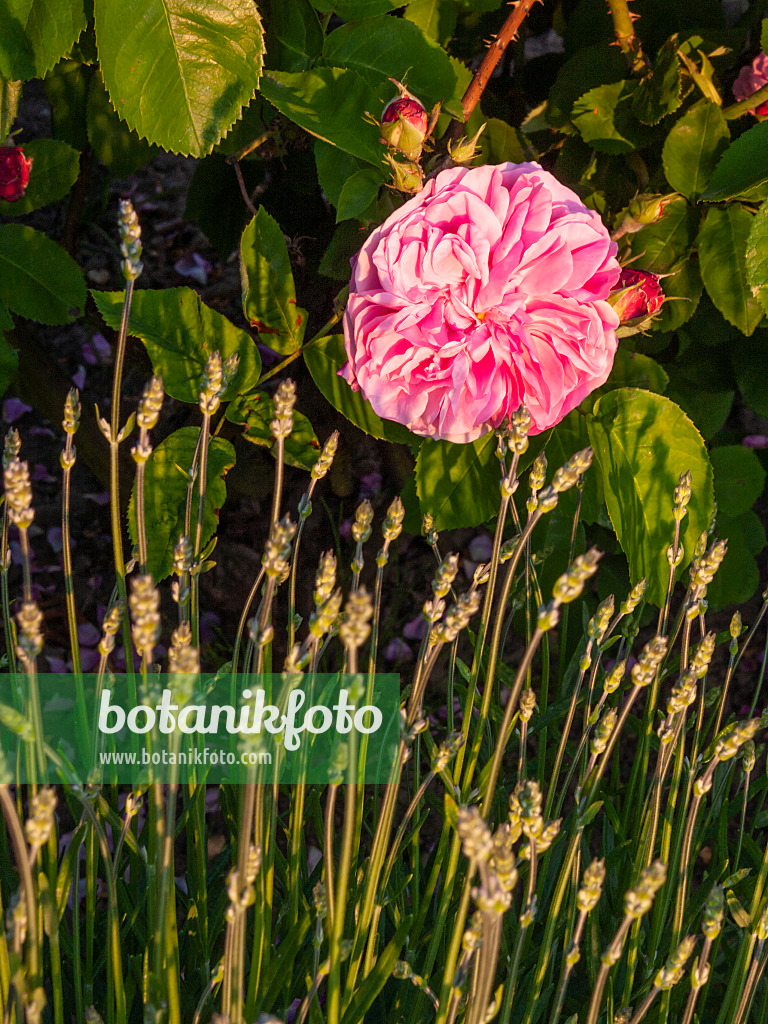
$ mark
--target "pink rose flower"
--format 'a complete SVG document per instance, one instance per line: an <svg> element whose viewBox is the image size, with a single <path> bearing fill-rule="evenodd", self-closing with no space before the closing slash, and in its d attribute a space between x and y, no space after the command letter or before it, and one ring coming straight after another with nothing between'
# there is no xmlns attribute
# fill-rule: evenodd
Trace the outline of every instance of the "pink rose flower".
<svg viewBox="0 0 768 1024"><path fill-rule="evenodd" d="M742 68L733 86L733 94L737 101L743 100L768 83L768 57L762 50L751 64ZM760 116L768 116L768 100L750 112Z"/></svg>
<svg viewBox="0 0 768 1024"><path fill-rule="evenodd" d="M468 443L497 427L523 403L533 417L532 433L542 432L558 422L609 376L616 350L618 317L606 300L619 275L616 248L598 215L536 163L509 164L444 170L373 232L352 262L353 273L343 325L348 363L339 371L355 390L360 389L379 416L404 424L417 435Z"/></svg>

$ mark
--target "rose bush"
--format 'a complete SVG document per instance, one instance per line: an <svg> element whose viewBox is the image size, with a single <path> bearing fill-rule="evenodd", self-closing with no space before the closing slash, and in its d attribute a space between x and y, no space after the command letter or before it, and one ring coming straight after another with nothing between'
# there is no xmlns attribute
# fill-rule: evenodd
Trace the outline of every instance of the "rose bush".
<svg viewBox="0 0 768 1024"><path fill-rule="evenodd" d="M556 424L609 376L616 348L618 317L606 300L620 274L615 245L598 215L585 207L577 196L536 163L506 164L443 171L371 234L355 259L344 325L348 362L341 372L353 388L360 389L380 416L405 424L417 435L468 443L501 424L505 416L524 403L531 413L535 434Z"/></svg>

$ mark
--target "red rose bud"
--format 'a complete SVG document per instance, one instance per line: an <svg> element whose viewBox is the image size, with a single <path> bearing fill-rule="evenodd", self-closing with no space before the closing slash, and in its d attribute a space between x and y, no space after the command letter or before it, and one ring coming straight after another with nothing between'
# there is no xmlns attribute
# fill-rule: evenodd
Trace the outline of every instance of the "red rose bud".
<svg viewBox="0 0 768 1024"><path fill-rule="evenodd" d="M390 101L384 108L380 125L382 140L395 150L400 152L410 161L419 160L428 128L428 116L426 110L419 100L401 86L401 95Z"/></svg>
<svg viewBox="0 0 768 1024"><path fill-rule="evenodd" d="M0 146L0 199L9 202L16 202L23 197L28 184L33 160L24 156L22 146L9 146Z"/></svg>
<svg viewBox="0 0 768 1024"><path fill-rule="evenodd" d="M623 323L652 317L661 307L665 298L660 285L659 277L649 272L635 270L624 268L621 273L618 283L618 289L611 294L609 301Z"/></svg>

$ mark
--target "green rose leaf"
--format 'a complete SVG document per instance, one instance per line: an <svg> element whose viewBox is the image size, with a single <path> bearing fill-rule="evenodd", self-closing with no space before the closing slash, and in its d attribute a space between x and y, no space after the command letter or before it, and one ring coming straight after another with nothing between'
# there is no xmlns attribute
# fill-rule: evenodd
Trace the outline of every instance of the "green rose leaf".
<svg viewBox="0 0 768 1024"><path fill-rule="evenodd" d="M577 452L589 447L591 443L587 430L587 419L579 410L572 410L553 430L546 446L546 453L548 461L548 478L570 458ZM587 523L594 523L598 521L604 500L602 481L598 467L593 464L584 476L584 482L582 492L581 519ZM572 513L570 518L572 530Z"/></svg>
<svg viewBox="0 0 768 1024"><path fill-rule="evenodd" d="M703 287L697 259L690 258L685 260L667 276L662 278L660 284L665 296L664 304L652 324L652 331L665 333L674 331L687 322L696 312L703 291Z"/></svg>
<svg viewBox="0 0 768 1024"><path fill-rule="evenodd" d="M320 186L326 197L332 205L338 208L341 192L347 179L366 166L359 160L347 153L341 151L333 145L321 140L317 140L314 145L315 162Z"/></svg>
<svg viewBox="0 0 768 1024"><path fill-rule="evenodd" d="M384 102L354 70L318 66L312 70L297 73L266 71L260 83L261 94L285 116L311 134L379 168L385 148L379 141L379 131L375 125L365 120L366 112L381 109ZM389 91L382 88L382 96Z"/></svg>
<svg viewBox="0 0 768 1024"><path fill-rule="evenodd" d="M11 81L43 77L75 43L86 25L86 16L82 0L5 0L2 13L2 29L0 33L0 75Z"/></svg>
<svg viewBox="0 0 768 1024"><path fill-rule="evenodd" d="M240 356L239 367L222 398L224 402L255 386L260 376L261 360L252 338L221 314L203 304L195 291L187 287L169 289L136 291L133 297L128 332L143 342L152 362L154 372L162 377L166 393L180 401L197 404L202 386L204 369L209 355L218 350L223 360L235 352ZM119 329L123 303L123 292L92 291L93 298L107 325L114 329Z"/></svg>
<svg viewBox="0 0 768 1024"><path fill-rule="evenodd" d="M71 322L81 314L87 297L86 285L79 267L63 248L41 233L21 224L0 225L0 300L12 311L23 317L50 325L62 325Z"/></svg>
<svg viewBox="0 0 768 1024"><path fill-rule="evenodd" d="M270 431L270 422L275 418L273 398L262 391L239 396L227 406L226 417L230 422L246 426L242 436L252 443L270 448L274 455L276 448L276 440ZM291 465L308 471L312 469L320 453L321 447L309 420L303 414L293 410L293 428L290 436L285 439L285 460Z"/></svg>
<svg viewBox="0 0 768 1024"><path fill-rule="evenodd" d="M243 234L240 247L240 259L244 314L251 326L256 327L269 347L283 354L289 354L300 348L306 327L308 313L297 305L294 282L285 238L278 224L261 206L256 216L251 219Z"/></svg>
<svg viewBox="0 0 768 1024"><path fill-rule="evenodd" d="M756 298L765 313L768 313L768 200L761 205L753 220L747 241L746 252L746 270L747 282L754 298Z"/></svg>
<svg viewBox="0 0 768 1024"><path fill-rule="evenodd" d="M630 81L622 81L607 85L602 85L584 94L573 104L572 121L584 140L601 153L620 154L642 147L646 144L648 129L638 122L633 110L632 101L638 87L637 83Z"/></svg>
<svg viewBox="0 0 768 1024"><path fill-rule="evenodd" d="M710 301L705 298L693 321L677 331L679 358L665 366L671 379L665 394L683 409L706 440L712 439L726 422L735 397L736 381L729 364L728 351L754 347L754 339L747 344L733 345L734 329L714 313Z"/></svg>
<svg viewBox="0 0 768 1024"><path fill-rule="evenodd" d="M714 493L719 515L735 517L751 509L755 502L761 495L765 486L766 474L756 453L752 450L740 445L728 445L714 448L709 453L714 473Z"/></svg>
<svg viewBox="0 0 768 1024"><path fill-rule="evenodd" d="M710 209L698 236L698 250L702 280L713 303L728 321L749 337L763 318L763 308L753 296L747 282L746 249L754 216L741 206L734 205L727 207Z"/></svg>
<svg viewBox="0 0 768 1024"><path fill-rule="evenodd" d="M388 13L404 6L410 0L312 0L314 7L323 14L334 12L344 21L357 21Z"/></svg>
<svg viewBox="0 0 768 1024"><path fill-rule="evenodd" d="M318 271L321 275L335 280L349 283L350 277L350 261L360 249L366 237L366 232L357 221L349 220L338 225L318 267Z"/></svg>
<svg viewBox="0 0 768 1024"><path fill-rule="evenodd" d="M305 348L303 354L306 364L315 383L330 404L360 429L374 437L405 444L420 444L422 439L413 434L400 424L379 418L360 391L353 391L344 379L338 375L338 371L347 361L343 335L330 335Z"/></svg>
<svg viewBox="0 0 768 1024"><path fill-rule="evenodd" d="M0 300L0 331L12 330L14 326L14 322L8 307Z"/></svg>
<svg viewBox="0 0 768 1024"><path fill-rule="evenodd" d="M447 45L455 31L458 17L458 7L452 0L415 0L406 8L404 17L416 25L428 37L443 45Z"/></svg>
<svg viewBox="0 0 768 1024"><path fill-rule="evenodd" d="M62 199L71 189L79 175L79 153L66 143L52 139L37 139L24 144L24 155L33 160L29 181L23 197L14 203L0 201L0 213L14 217L23 216L54 201Z"/></svg>
<svg viewBox="0 0 768 1024"><path fill-rule="evenodd" d="M746 344L733 346L731 353L731 362L741 395L750 409L762 416L768 417L768 387L766 389L765 368L768 363L768 331L760 328Z"/></svg>
<svg viewBox="0 0 768 1024"><path fill-rule="evenodd" d="M95 69L71 59L63 59L45 76L44 87L51 106L52 132L54 138L64 141L77 150L84 151L89 143L87 128L87 104L90 85L94 75Z"/></svg>
<svg viewBox="0 0 768 1024"><path fill-rule="evenodd" d="M179 154L205 156L232 126L258 86L264 51L263 30L256 5L250 0L229 0L225 3L198 4L192 0L125 0L121 4L108 0L94 0L94 16L101 71L114 109L140 137Z"/></svg>
<svg viewBox="0 0 768 1024"><path fill-rule="evenodd" d="M612 370L607 382L585 401L594 403L595 399L607 391L628 387L635 387L660 394L664 392L669 380L668 374L655 360L646 355L619 348L616 354Z"/></svg>
<svg viewBox="0 0 768 1024"><path fill-rule="evenodd" d="M638 258L631 263L632 268L645 270L657 274L667 273L689 254L695 238L698 221L698 213L683 197L678 197L664 204L662 216L655 222L645 227L631 236L631 255Z"/></svg>
<svg viewBox="0 0 768 1024"><path fill-rule="evenodd" d="M132 174L159 154L160 150L143 139L120 118L112 106L100 73L96 72L92 77L88 91L87 112L87 127L88 139L96 157L117 177L127 176Z"/></svg>
<svg viewBox="0 0 768 1024"><path fill-rule="evenodd" d="M342 187L339 197L336 219L337 223L359 217L371 204L375 200L386 177L372 168L365 168L354 173L347 179Z"/></svg>
<svg viewBox="0 0 768 1024"><path fill-rule="evenodd" d="M270 66L292 72L307 70L321 54L324 36L318 15L307 0L292 0L288 3L278 3L271 5L270 14L267 29L267 56Z"/></svg>
<svg viewBox="0 0 768 1024"><path fill-rule="evenodd" d="M0 332L0 396L4 395L7 390L15 378L18 368L18 356L17 352L7 341L4 336Z"/></svg>
<svg viewBox="0 0 768 1024"><path fill-rule="evenodd" d="M741 604L752 598L760 584L759 567L755 557L765 548L766 542L765 530L758 516L753 511L748 511L734 518L725 517L718 520L718 535L728 540L728 547L725 557L713 581L707 588L707 601L712 610L718 610L732 604Z"/></svg>
<svg viewBox="0 0 768 1024"><path fill-rule="evenodd" d="M574 104L587 91L605 84L621 82L625 78L627 71L626 61L617 47L591 46L579 51L561 67L549 94L546 111L547 121L555 128L566 128L570 120Z"/></svg>
<svg viewBox="0 0 768 1024"><path fill-rule="evenodd" d="M662 159L665 175L671 187L691 199L697 199L705 189L722 154L729 144L730 136L729 128L720 108L714 103L702 100L689 110L672 128L664 145Z"/></svg>
<svg viewBox="0 0 768 1024"><path fill-rule="evenodd" d="M768 122L761 122L750 129L730 144L720 159L701 198L708 201L720 201L739 197L748 190L768 182Z"/></svg>
<svg viewBox="0 0 768 1024"><path fill-rule="evenodd" d="M145 467L145 515L148 549L148 570L158 583L172 572L174 547L185 530L185 516L188 481L187 474L192 466L200 431L195 427L185 427L174 432L154 449ZM218 513L226 499L225 475L235 465L235 453L231 442L215 437L210 440L206 486L202 546L206 545L213 536L218 525ZM128 512L129 530L132 542L137 545L138 540L136 520L136 495L134 486ZM197 509L199 488L196 480L193 492L193 509Z"/></svg>
<svg viewBox="0 0 768 1024"><path fill-rule="evenodd" d="M735 395L735 390L726 390L716 391L702 387L700 382L685 375L673 376L666 393L669 398L679 405L694 423L705 439L711 440L725 424L732 408Z"/></svg>
<svg viewBox="0 0 768 1024"><path fill-rule="evenodd" d="M621 546L627 556L632 582L644 577L648 580L647 598L659 606L665 599L669 574L666 552L674 536L672 495L681 473L691 471L693 484L688 513L681 526L681 537L685 553L677 572L678 577L691 559L696 540L708 526L714 506L712 470L701 435L685 414L669 398L634 388L625 388L608 393L599 399L588 422L588 430L600 470L608 511Z"/></svg>
<svg viewBox="0 0 768 1024"><path fill-rule="evenodd" d="M655 125L664 117L678 109L682 102L681 89L681 76L677 50L678 42L674 36L662 46L657 55L652 73L642 80L633 98L633 110L639 120L648 125Z"/></svg>
<svg viewBox="0 0 768 1024"><path fill-rule="evenodd" d="M496 455L497 443L495 432L491 432L470 444L456 444L448 441L425 439L420 447L416 462L416 487L422 514L429 513L433 516L436 531L475 526L492 518L498 511L500 500L500 469Z"/></svg>
<svg viewBox="0 0 768 1024"><path fill-rule="evenodd" d="M394 88L388 81L389 77L401 80L428 108L442 100L449 113L459 114L461 97L471 77L468 72L460 83L454 66L443 49L411 22L405 19L383 16L339 27L327 36L322 54L326 63L335 67L352 68L375 90L385 85L390 95L396 95ZM378 117L378 110L372 109L369 113Z"/></svg>
<svg viewBox="0 0 768 1024"><path fill-rule="evenodd" d="M525 162L527 158L517 130L505 122L497 118L490 118L486 123L486 127L479 141L483 164L497 164L509 161L517 163Z"/></svg>

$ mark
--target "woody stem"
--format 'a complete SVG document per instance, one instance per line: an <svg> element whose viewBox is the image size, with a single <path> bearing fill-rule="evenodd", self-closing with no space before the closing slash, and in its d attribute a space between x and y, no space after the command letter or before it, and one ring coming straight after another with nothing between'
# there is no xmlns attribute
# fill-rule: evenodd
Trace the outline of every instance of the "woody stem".
<svg viewBox="0 0 768 1024"><path fill-rule="evenodd" d="M512 10L497 36L492 42L462 99L463 121L466 123L477 104L495 68L509 43L515 38L520 27L536 0L517 0Z"/></svg>
<svg viewBox="0 0 768 1024"><path fill-rule="evenodd" d="M643 57L640 42L634 32L633 22L634 18L630 12L627 0L607 0L614 26L614 31L618 45L629 61L633 71L639 71L643 66Z"/></svg>

